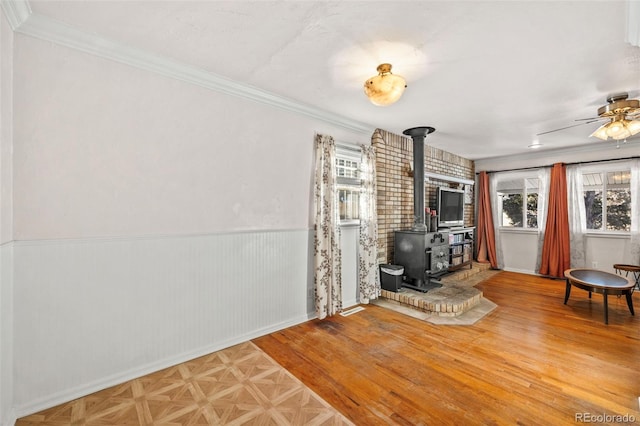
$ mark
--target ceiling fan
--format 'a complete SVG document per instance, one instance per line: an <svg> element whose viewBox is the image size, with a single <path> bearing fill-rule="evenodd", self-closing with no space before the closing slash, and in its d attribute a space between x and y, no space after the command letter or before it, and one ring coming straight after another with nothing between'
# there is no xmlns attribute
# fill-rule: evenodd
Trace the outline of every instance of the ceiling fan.
<svg viewBox="0 0 640 426"><path fill-rule="evenodd" d="M540 133L537 136L543 135L590 123L606 120L606 122L593 132L589 137L596 137L603 140L612 139L619 141L640 133L640 102L636 99L628 99L628 93L617 93L619 94L610 95L607 99L608 104L599 108L597 111L598 117L580 119L574 120L583 122L580 123Z"/></svg>

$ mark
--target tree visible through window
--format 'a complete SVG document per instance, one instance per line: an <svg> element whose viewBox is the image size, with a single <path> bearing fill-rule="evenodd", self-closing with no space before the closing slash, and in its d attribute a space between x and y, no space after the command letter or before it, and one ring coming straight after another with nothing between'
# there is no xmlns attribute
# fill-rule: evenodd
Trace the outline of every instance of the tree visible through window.
<svg viewBox="0 0 640 426"><path fill-rule="evenodd" d="M582 190L586 221L586 230L593 232L631 232L631 197L631 167L628 163L608 164L593 163L582 167ZM537 178L538 174L520 173L498 175L496 185L498 200L497 206L499 226L513 228L536 229L542 221L542 216L538 220L538 208L539 202L544 202L545 194L539 197L540 192L545 185Z"/></svg>
<svg viewBox="0 0 640 426"><path fill-rule="evenodd" d="M538 191L539 183L537 178L524 178L501 182L498 185L498 195L501 201L501 215L502 221L501 226L510 227L532 228L535 229L538 227Z"/></svg>
<svg viewBox="0 0 640 426"><path fill-rule="evenodd" d="M629 231L631 226L631 205L630 182L630 171L624 171L583 173L583 184L586 220L586 226L587 230L616 231Z"/></svg>
<svg viewBox="0 0 640 426"><path fill-rule="evenodd" d="M523 207L523 194L512 194L503 196L503 226L523 227L523 211L526 211L526 216L527 220L526 228L537 228L537 215L538 193L530 193L526 195L527 201L526 210Z"/></svg>

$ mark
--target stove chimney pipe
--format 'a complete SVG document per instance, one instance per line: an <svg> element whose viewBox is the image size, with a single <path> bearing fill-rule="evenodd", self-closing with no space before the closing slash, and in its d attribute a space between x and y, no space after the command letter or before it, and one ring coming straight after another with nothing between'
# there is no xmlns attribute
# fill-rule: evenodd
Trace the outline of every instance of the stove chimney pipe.
<svg viewBox="0 0 640 426"><path fill-rule="evenodd" d="M403 134L412 137L413 141L413 156L414 200L414 221L413 230L426 232L427 228L425 224L424 177L424 150L425 140L427 135L434 132L436 128L430 127L415 127L404 130Z"/></svg>

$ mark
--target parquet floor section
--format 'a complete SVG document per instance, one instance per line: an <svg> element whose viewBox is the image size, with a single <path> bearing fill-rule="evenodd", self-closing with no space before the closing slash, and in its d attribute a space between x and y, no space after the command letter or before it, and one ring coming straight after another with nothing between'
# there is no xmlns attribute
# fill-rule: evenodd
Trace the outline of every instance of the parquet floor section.
<svg viewBox="0 0 640 426"><path fill-rule="evenodd" d="M242 344L145 376L18 420L15 426L46 425L94 425L98 426L139 425L352 425L349 421L251 342Z"/></svg>

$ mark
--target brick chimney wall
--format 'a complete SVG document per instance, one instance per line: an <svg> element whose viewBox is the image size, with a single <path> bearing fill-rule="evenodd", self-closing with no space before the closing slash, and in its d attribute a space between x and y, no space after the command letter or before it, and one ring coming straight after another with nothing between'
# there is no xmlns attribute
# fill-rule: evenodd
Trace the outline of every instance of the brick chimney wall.
<svg viewBox="0 0 640 426"><path fill-rule="evenodd" d="M377 198L378 232L379 241L378 258L379 263L393 263L394 237L394 231L411 228L413 224L413 179L410 173L410 166L413 161L413 144L411 138L403 135L397 135L387 131L378 129L373 133L372 142L376 152L376 179L378 194ZM428 145L429 135L425 147L425 172L432 172L442 175L475 180L475 167L473 161ZM463 185L451 182L434 180L430 178L425 184L425 207L436 208L437 187L444 186L463 189ZM474 213L474 204L465 204L465 226L474 226L475 222Z"/></svg>

